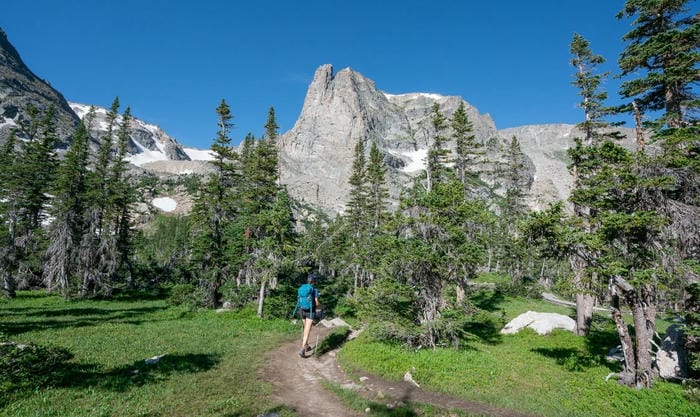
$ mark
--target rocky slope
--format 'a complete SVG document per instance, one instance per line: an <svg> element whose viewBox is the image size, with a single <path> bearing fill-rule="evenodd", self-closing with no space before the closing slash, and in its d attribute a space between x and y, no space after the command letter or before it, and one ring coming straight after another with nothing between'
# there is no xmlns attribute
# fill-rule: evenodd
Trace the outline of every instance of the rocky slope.
<svg viewBox="0 0 700 417"><path fill-rule="evenodd" d="M280 137L281 175L291 194L298 199L320 207L330 214L343 212L349 191L348 180L351 170L354 148L358 140L363 139L377 143L387 163L390 193L395 201L405 185L425 168L425 158L431 142L430 112L434 103L438 103L443 114L450 118L463 99L459 97L425 93L389 94L377 89L373 81L349 68L334 73L332 65L323 65L317 69L307 93L301 114L293 128ZM574 126L561 124L526 126L510 129L498 130L489 114L481 114L474 106L464 102L477 140L484 145L489 162L481 167L483 180L493 185L499 182L495 169L498 164L504 161L504 153L513 136L517 137L527 158L523 175L530 177L523 182L530 184L528 203L534 209L544 208L549 202L568 199L573 180L567 169L568 158L566 151L579 133ZM454 143L448 143L448 148L454 148Z"/></svg>
<svg viewBox="0 0 700 417"><path fill-rule="evenodd" d="M183 174L206 171L206 165L198 161L210 159L210 154L205 151L184 147L159 127L136 118L132 118L130 122L130 136L127 160L134 165L160 172L175 174ZM70 107L83 121L92 106L95 111L94 118L90 124L91 137L99 138L107 132L107 109L100 107L70 102ZM117 126L113 128L115 132L122 123L122 117L118 116L116 122Z"/></svg>
<svg viewBox="0 0 700 417"><path fill-rule="evenodd" d="M454 113L462 99L458 97L419 93L397 95L384 93L376 88L374 82L348 67L334 74L332 65L323 65L317 69L307 93L301 114L293 128L280 137L281 178L294 197L318 206L331 213L343 212L345 206L354 149L358 140L363 139L377 143L389 167L388 171L390 192L394 198L398 197L401 187L424 168L424 160L430 141L430 111L434 102L438 102L443 113L449 117ZM483 142L497 134L497 130L490 116L480 114L477 109L467 103L467 113L474 126L476 137Z"/></svg>
<svg viewBox="0 0 700 417"><path fill-rule="evenodd" d="M0 143L4 143L11 131L28 121L27 106L32 105L41 111L45 111L52 104L56 111L57 123L56 127L59 138L65 143L74 130L78 123L78 119L60 92L51 87L48 83L37 76L25 65L16 49L11 45L4 31L0 28ZM18 136L23 137L21 131Z"/></svg>

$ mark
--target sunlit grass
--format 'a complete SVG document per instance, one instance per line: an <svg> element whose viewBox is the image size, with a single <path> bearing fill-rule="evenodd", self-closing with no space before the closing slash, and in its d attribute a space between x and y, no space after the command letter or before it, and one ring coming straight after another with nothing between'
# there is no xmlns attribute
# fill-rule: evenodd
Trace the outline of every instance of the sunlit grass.
<svg viewBox="0 0 700 417"><path fill-rule="evenodd" d="M700 405L689 402L683 397L683 388L675 384L659 382L650 390L637 390L624 387L612 380L605 382L606 375L619 370L619 365L608 362L605 358L608 349L619 344L613 325L602 315L596 315L590 337L578 337L569 332L558 330L547 336L541 336L528 329L514 335L501 335L495 340L489 339L488 343L473 338L463 349L413 350L370 341L365 336L350 342L339 353L339 360L348 369L360 369L394 380L400 380L407 371L425 388L467 399L545 416L685 416L700 415ZM507 321L528 310L574 315L572 309L531 300L503 298L491 304L492 314L500 316Z"/></svg>
<svg viewBox="0 0 700 417"><path fill-rule="evenodd" d="M256 371L264 362L264 352L297 334L298 328L285 321L261 321L251 311L217 314L213 311L193 312L167 306L163 300L150 299L115 301L65 301L60 298L33 293L20 293L18 299L0 302L0 331L14 342L60 346L75 354L65 372L65 378L49 387L14 396L0 412L4 416L202 416L257 415L271 405L261 400L268 394L268 387L260 381ZM157 365L147 365L143 360L162 355Z"/></svg>

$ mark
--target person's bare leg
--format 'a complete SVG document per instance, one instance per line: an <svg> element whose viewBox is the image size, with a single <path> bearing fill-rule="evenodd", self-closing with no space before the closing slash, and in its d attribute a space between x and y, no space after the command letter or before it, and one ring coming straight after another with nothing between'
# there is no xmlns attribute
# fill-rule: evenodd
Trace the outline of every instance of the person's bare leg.
<svg viewBox="0 0 700 417"><path fill-rule="evenodd" d="M313 322L313 320L311 319L304 319L304 325L302 343L302 349L304 349L307 347L310 333Z"/></svg>

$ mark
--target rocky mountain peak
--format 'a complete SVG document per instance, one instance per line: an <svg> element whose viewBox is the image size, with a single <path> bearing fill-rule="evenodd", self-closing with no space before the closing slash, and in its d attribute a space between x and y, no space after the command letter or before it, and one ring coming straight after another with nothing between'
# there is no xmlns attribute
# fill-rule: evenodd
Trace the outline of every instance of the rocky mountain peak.
<svg viewBox="0 0 700 417"><path fill-rule="evenodd" d="M22 60L18 52L9 41L6 33L0 27L0 143L3 143L13 129L16 129L28 121L27 109L30 104L44 112L52 104L56 110L57 122L57 133L60 139L66 141L78 124L78 119L69 106L63 95L33 73ZM19 136L23 136L20 131Z"/></svg>
<svg viewBox="0 0 700 417"><path fill-rule="evenodd" d="M397 198L401 188L412 176L419 172L422 162L421 157L431 143L430 113L433 103L438 103L444 114L451 116L463 100L455 96L449 97L426 93L389 94L377 89L374 82L348 67L334 74L332 65L327 64L319 67L308 90L300 116L292 129L280 137L281 180L295 197L321 207L330 213L343 212L349 189L348 184L355 146L360 139L377 143L390 169L389 176L390 192ZM468 113L478 136L483 141L497 134L494 123L488 115L480 115L477 109L467 104Z"/></svg>

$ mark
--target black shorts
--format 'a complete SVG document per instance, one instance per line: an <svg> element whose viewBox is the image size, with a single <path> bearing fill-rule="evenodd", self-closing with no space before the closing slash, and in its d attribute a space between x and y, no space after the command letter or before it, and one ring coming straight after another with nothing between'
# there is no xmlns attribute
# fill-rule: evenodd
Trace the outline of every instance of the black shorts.
<svg viewBox="0 0 700 417"><path fill-rule="evenodd" d="M299 309L301 319L313 319L313 310L309 309Z"/></svg>

